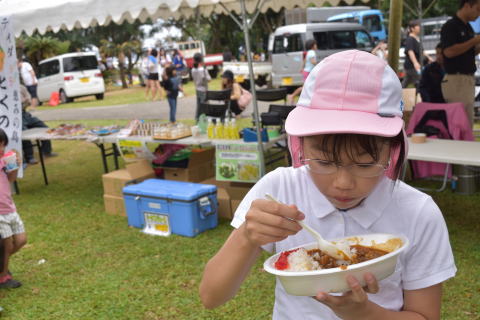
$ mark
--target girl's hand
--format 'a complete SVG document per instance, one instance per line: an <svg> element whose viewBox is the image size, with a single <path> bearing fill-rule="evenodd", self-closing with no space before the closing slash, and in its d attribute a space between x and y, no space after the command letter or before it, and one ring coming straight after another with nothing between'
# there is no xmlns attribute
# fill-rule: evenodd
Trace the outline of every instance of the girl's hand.
<svg viewBox="0 0 480 320"><path fill-rule="evenodd" d="M20 151L15 150L16 156L16 161L19 168L22 164L22 157L20 153L18 152Z"/></svg>
<svg viewBox="0 0 480 320"><path fill-rule="evenodd" d="M289 236L295 234L301 230L301 225L289 219L302 220L306 217L296 206L292 205L279 204L269 200L257 199L252 204L246 215L245 228L244 228L246 236L251 243L260 246L270 243L283 240Z"/></svg>
<svg viewBox="0 0 480 320"><path fill-rule="evenodd" d="M315 298L315 299L324 304L334 311L337 316L343 319L361 319L368 315L370 302L368 299L367 293L377 293L379 289L378 283L375 277L371 273L367 273L363 276L366 282L366 286L362 288L359 281L353 276L347 276L347 281L351 290L345 293L341 296L336 296L330 295L324 292L319 292Z"/></svg>

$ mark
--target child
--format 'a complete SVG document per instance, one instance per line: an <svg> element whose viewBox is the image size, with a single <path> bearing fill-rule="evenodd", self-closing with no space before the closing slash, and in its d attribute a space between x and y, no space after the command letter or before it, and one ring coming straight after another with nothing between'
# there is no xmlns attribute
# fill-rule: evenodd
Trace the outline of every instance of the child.
<svg viewBox="0 0 480 320"><path fill-rule="evenodd" d="M18 169L6 173L5 164L2 158L5 153L5 149L8 144L8 137L4 131L0 128L0 235L3 240L4 250L3 268L0 273L0 288L16 288L21 286L20 282L13 279L11 274L8 269L9 265L10 256L19 251L26 243L26 236L23 223L17 211L11 195L10 184L16 180ZM17 162L20 167L21 164L20 158L17 153Z"/></svg>
<svg viewBox="0 0 480 320"><path fill-rule="evenodd" d="M273 319L440 319L442 282L454 276L456 272L446 226L440 210L429 196L397 180L407 153L407 144L402 117L401 85L395 73L384 61L368 52L349 50L329 56L314 68L308 77L296 108L288 116L285 129L289 136L289 147L293 161L293 167L277 169L263 177L244 198L236 212L231 225L236 228L216 255L207 263L200 287L201 300L207 308L214 308L233 298L263 249L272 252L279 252L314 241L312 237L295 222L287 219L303 220L327 239L373 233L404 234L411 244L399 257L395 273L379 282L369 272L363 275L367 285L362 288L355 276L346 277L351 290L340 296L319 291L315 298L288 295L277 280ZM269 193L286 205L265 200L265 193Z"/></svg>
<svg viewBox="0 0 480 320"><path fill-rule="evenodd" d="M167 91L167 99L169 104L170 110L170 122L175 124L176 120L176 114L177 98L180 90L183 94L183 88L181 84L181 79L177 75L176 67L172 65L166 68L166 79L164 82L164 86Z"/></svg>
<svg viewBox="0 0 480 320"><path fill-rule="evenodd" d="M207 70L203 64L203 55L200 53L196 53L193 58L194 62L192 71L191 71L196 90L197 102L197 106L195 116L195 120L198 122L201 111L201 103L205 102L208 89L208 83L211 79L211 78Z"/></svg>

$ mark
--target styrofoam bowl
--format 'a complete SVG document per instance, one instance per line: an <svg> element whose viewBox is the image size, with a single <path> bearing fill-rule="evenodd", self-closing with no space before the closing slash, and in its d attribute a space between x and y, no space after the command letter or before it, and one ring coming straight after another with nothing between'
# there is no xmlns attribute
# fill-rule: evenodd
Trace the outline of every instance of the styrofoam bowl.
<svg viewBox="0 0 480 320"><path fill-rule="evenodd" d="M296 272L292 271L277 270L274 265L281 253L276 254L267 259L264 263L264 270L277 276L288 294L299 296L315 296L319 291L328 292L344 292L350 290L346 280L346 275L352 275L356 277L362 286L365 286L364 274L368 272L372 273L378 281L382 280L394 273L399 254L408 246L409 242L405 236L401 236L389 234L367 234L369 235L351 236L341 239L336 239L332 241L347 239L351 245L356 244L367 246L372 246L372 240L377 244L384 243L390 239L397 238L402 239L402 246L399 248L387 254L377 258L349 266L344 271L340 267L328 269ZM289 249L290 250L303 247L307 250L318 248L317 241Z"/></svg>

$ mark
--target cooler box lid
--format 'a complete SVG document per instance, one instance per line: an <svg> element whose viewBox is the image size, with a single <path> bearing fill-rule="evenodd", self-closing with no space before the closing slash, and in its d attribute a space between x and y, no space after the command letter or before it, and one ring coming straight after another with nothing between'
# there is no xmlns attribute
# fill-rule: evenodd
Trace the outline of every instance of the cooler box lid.
<svg viewBox="0 0 480 320"><path fill-rule="evenodd" d="M217 188L216 186L196 183L158 179L148 179L138 184L127 186L123 188L123 194L126 195L126 194L159 198L163 198L173 200L177 200L190 201L195 200L204 195L216 192Z"/></svg>

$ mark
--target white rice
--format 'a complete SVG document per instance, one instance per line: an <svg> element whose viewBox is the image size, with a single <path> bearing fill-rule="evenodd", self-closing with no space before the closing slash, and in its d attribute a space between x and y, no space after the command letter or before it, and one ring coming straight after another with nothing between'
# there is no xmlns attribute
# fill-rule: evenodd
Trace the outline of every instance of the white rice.
<svg viewBox="0 0 480 320"><path fill-rule="evenodd" d="M291 253L288 257L288 261L289 267L285 271L305 271L316 270L321 269L319 263L312 258L304 248L300 248L300 249L296 251Z"/></svg>

